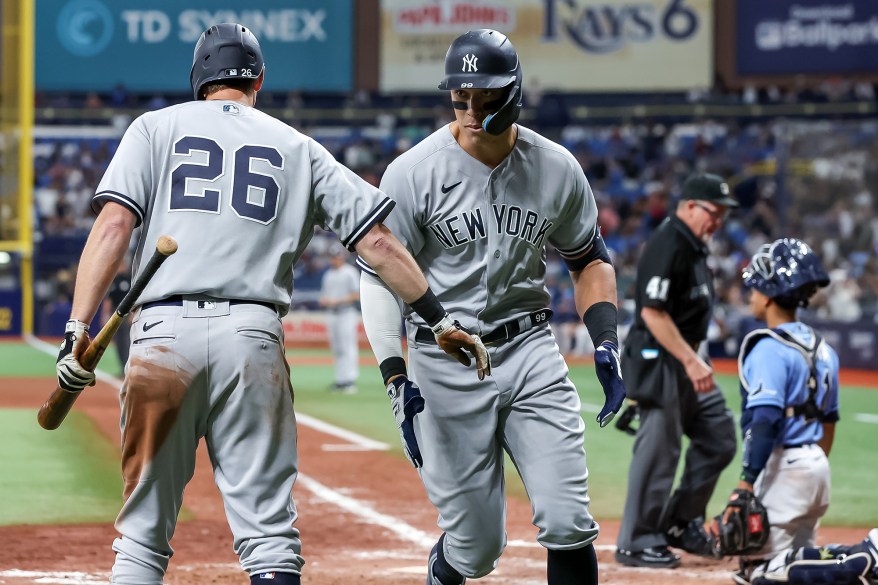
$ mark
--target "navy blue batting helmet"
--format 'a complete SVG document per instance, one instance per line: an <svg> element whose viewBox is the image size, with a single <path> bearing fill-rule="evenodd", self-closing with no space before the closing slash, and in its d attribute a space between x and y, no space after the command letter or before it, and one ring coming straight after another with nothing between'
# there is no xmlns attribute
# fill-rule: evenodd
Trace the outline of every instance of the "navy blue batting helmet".
<svg viewBox="0 0 878 585"><path fill-rule="evenodd" d="M212 26L203 33L197 42L194 50L193 63L190 75L190 83L196 100L205 99L200 90L207 83L233 79L257 79L264 69L263 55L257 39L248 29L238 23L224 23Z"/></svg>
<svg viewBox="0 0 878 585"><path fill-rule="evenodd" d="M516 51L506 35L491 29L479 29L464 33L453 41L447 52L445 60L445 76L438 86L442 90L469 89L506 89L505 96L498 101L496 110L485 118L482 125L487 132L494 135L500 134L512 125L518 118L522 104L522 73L519 59Z"/></svg>
<svg viewBox="0 0 878 585"><path fill-rule="evenodd" d="M784 238L762 246L753 256L750 263L743 270L743 280L746 287L755 289L778 302L780 305L788 307L807 306L808 300L818 288L829 284L829 277L821 261L809 246L801 240L790 238Z"/></svg>

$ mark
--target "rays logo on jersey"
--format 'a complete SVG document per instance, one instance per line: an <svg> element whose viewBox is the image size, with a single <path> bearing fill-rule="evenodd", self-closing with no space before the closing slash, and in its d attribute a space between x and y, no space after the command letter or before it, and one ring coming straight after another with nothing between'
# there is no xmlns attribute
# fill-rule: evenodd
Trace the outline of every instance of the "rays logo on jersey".
<svg viewBox="0 0 878 585"><path fill-rule="evenodd" d="M239 108L237 106L230 104L225 104L223 107L223 112L235 115L239 114L240 112Z"/></svg>
<svg viewBox="0 0 878 585"><path fill-rule="evenodd" d="M542 248L548 230L553 226L553 222L531 210L512 205L502 205L492 204L491 209L491 216L494 220L494 228L497 235L505 235L525 240L536 248ZM463 212L430 225L429 229L444 248L449 249L474 241L487 238L487 231L481 207Z"/></svg>

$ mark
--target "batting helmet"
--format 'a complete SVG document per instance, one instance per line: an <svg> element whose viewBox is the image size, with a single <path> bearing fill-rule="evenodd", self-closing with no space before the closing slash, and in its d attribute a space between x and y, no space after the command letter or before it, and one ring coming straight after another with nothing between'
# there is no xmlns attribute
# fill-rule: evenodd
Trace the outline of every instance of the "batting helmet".
<svg viewBox="0 0 878 585"><path fill-rule="evenodd" d="M192 68L190 74L190 83L196 100L205 99L200 93L203 86L208 83L227 79L256 79L264 70L264 59L257 39L250 31L240 24L232 23L222 23L211 27L202 34L195 46Z"/></svg>
<svg viewBox="0 0 878 585"><path fill-rule="evenodd" d="M807 306L808 300L818 288L829 284L829 277L821 261L808 245L801 240L790 238L784 238L762 246L753 256L750 263L743 269L743 280L746 287L755 289L778 302L782 306L790 308Z"/></svg>
<svg viewBox="0 0 878 585"><path fill-rule="evenodd" d="M437 86L442 90L449 90L465 88L490 89L506 89L505 95L495 102L486 105L490 108L495 105L497 110L488 115L483 122L483 128L490 134L499 135L512 125L518 118L522 103L522 74L517 52L505 34L489 29L480 29L465 33L454 40L448 50L445 60L445 77Z"/></svg>

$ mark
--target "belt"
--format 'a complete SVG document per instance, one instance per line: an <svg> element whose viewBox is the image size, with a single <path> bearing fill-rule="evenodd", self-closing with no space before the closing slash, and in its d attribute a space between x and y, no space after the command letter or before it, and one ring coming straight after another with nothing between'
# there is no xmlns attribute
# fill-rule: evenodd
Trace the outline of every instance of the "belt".
<svg viewBox="0 0 878 585"><path fill-rule="evenodd" d="M553 314L551 309L546 308L535 311L518 319L508 321L487 334L480 337L482 341L485 345L501 345L511 340L518 335L534 327L544 325L548 323ZM434 333L430 329L422 327L418 327L415 336L415 341L419 343L436 343Z"/></svg>
<svg viewBox="0 0 878 585"><path fill-rule="evenodd" d="M786 450L812 447L815 443L806 443L804 444L784 444L782 449Z"/></svg>
<svg viewBox="0 0 878 585"><path fill-rule="evenodd" d="M145 309L153 307L164 306L182 306L184 300L182 295L174 295L161 300L148 302L142 305L141 309ZM260 305L271 309L276 312L278 308L276 304L264 301L235 299L231 299L228 301L230 305L251 304ZM205 301L209 301L211 299L204 299ZM225 299L216 299L220 301Z"/></svg>

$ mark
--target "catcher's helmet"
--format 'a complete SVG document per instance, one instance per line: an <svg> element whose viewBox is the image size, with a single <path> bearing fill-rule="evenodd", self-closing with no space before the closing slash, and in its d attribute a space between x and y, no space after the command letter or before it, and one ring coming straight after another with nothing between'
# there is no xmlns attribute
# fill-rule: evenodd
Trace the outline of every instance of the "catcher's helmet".
<svg viewBox="0 0 878 585"><path fill-rule="evenodd" d="M762 246L753 256L750 263L743 269L743 282L749 288L754 288L780 304L790 308L807 306L808 300L818 288L829 284L829 277L821 261L808 245L801 240L790 238L784 238Z"/></svg>
<svg viewBox="0 0 878 585"><path fill-rule="evenodd" d="M256 79L264 70L264 59L257 39L246 27L235 23L223 23L212 26L203 33L197 42L194 51L193 63L190 75L190 83L196 100L205 99L200 93L203 86L211 82L228 79Z"/></svg>
<svg viewBox="0 0 878 585"><path fill-rule="evenodd" d="M488 115L483 122L483 127L488 133L496 135L500 134L512 125L518 118L522 103L522 74L517 52L505 34L490 29L480 29L465 33L454 40L448 50L445 60L445 77L437 87L442 90L450 90L466 88L487 89L506 89L505 96L499 100L500 105L496 111Z"/></svg>

